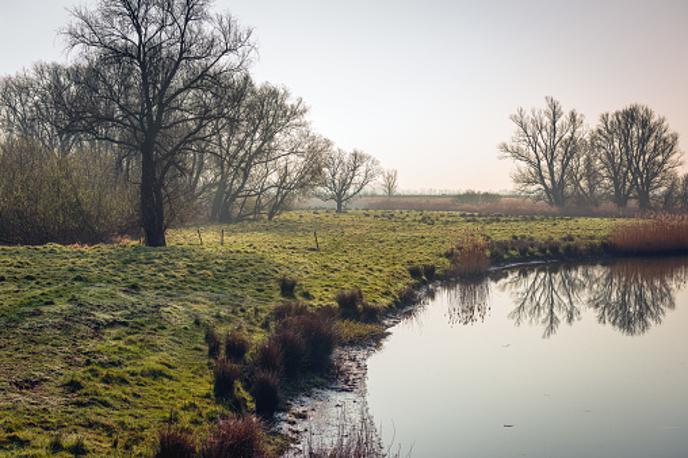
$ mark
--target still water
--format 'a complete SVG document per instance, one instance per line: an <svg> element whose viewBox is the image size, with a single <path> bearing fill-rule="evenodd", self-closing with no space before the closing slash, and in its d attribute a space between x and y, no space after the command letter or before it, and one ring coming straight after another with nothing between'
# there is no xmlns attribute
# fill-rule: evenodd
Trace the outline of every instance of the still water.
<svg viewBox="0 0 688 458"><path fill-rule="evenodd" d="M368 361L367 405L385 443L393 442L414 457L688 457L688 258L675 259L620 261L606 265L588 266L549 265L512 270L490 280L443 288L413 315L396 325L383 345Z"/></svg>

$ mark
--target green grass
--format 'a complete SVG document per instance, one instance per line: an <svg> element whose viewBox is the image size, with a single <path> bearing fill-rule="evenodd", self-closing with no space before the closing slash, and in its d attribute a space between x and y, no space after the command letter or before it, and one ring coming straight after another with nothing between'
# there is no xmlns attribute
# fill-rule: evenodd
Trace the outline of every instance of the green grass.
<svg viewBox="0 0 688 458"><path fill-rule="evenodd" d="M497 241L523 235L541 240L569 236L593 245L605 238L616 223L612 219L481 217L442 212L382 211L358 211L340 215L329 212L290 212L272 222L255 222L226 227L225 244L220 246L220 227L201 227L204 245L200 247L195 228L169 231L169 248L155 249L129 245L10 247L0 248L0 455L54 456L49 450L59 436L67 447L81 436L91 454L120 453L143 455L149 453L158 429L168 421L199 431L209 428L213 420L227 411L213 400L210 370L203 341L203 325L211 322L223 329L242 327L255 340L261 339L265 332L261 325L279 299L279 278L284 274L299 280L295 295L315 307L334 304L334 296L342 288L361 287L368 302L384 307L392 303L400 291L414 282L408 272L408 265L436 264L440 271L448 266L444 254L450 245L471 230L479 230ZM373 325L342 324L348 343L377 330ZM313 231L317 233L321 251L316 251Z"/></svg>

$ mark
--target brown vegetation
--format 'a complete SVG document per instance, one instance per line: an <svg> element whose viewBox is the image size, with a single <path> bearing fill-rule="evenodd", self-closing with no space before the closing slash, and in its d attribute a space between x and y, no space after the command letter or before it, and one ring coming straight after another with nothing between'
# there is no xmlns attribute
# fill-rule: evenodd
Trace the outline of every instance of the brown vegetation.
<svg viewBox="0 0 688 458"><path fill-rule="evenodd" d="M469 235L446 252L446 256L449 260L451 264L451 273L455 275L465 277L481 275L485 273L489 268L489 264L488 250L489 246L488 242L484 236L475 234Z"/></svg>
<svg viewBox="0 0 688 458"><path fill-rule="evenodd" d="M612 250L616 253L626 255L682 254L688 251L688 217L676 215L658 215L651 219L631 222L618 227L610 234L609 241Z"/></svg>
<svg viewBox="0 0 688 458"><path fill-rule="evenodd" d="M246 458L261 458L269 456L264 444L264 433L259 421L255 417L249 416L245 416L240 418L233 418L221 421L215 429L204 442L201 448L201 456L204 458L225 458L229 457Z"/></svg>

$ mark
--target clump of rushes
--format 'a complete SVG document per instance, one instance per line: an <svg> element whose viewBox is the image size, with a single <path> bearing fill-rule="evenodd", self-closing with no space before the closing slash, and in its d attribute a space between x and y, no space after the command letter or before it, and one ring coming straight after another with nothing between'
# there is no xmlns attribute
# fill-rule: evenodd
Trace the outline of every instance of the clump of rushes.
<svg viewBox="0 0 688 458"><path fill-rule="evenodd" d="M286 318L299 315L303 315L311 312L308 307L304 304L299 302L285 302L275 307L272 313L273 318L277 321L280 321Z"/></svg>
<svg viewBox="0 0 688 458"><path fill-rule="evenodd" d="M470 235L447 251L446 256L451 263L452 272L459 277L469 277L482 275L489 269L489 259L487 253L488 247L488 243L484 236L478 235Z"/></svg>
<svg viewBox="0 0 688 458"><path fill-rule="evenodd" d="M306 363L309 370L316 371L322 371L330 367L332 355L335 347L337 338L333 320L323 314L312 313L292 318L290 324L286 321L281 324L284 326L288 326L295 330L302 336L306 344L307 353L306 356Z"/></svg>
<svg viewBox="0 0 688 458"><path fill-rule="evenodd" d="M361 307L360 320L366 323L376 323L380 321L381 315L381 309L373 305L364 302Z"/></svg>
<svg viewBox="0 0 688 458"><path fill-rule="evenodd" d="M435 279L436 275L436 266L433 264L426 264L422 266L424 278L425 277L428 281L432 281Z"/></svg>
<svg viewBox="0 0 688 458"><path fill-rule="evenodd" d="M193 458L197 456L197 446L193 436L189 433L176 428L168 427L159 432L157 449L155 453L155 458Z"/></svg>
<svg viewBox="0 0 688 458"><path fill-rule="evenodd" d="M408 271L410 275L413 279L418 281L422 280L424 275L423 273L423 269L421 266L417 265L412 265L408 267Z"/></svg>
<svg viewBox="0 0 688 458"><path fill-rule="evenodd" d="M255 363L256 367L265 371L278 373L282 371L283 360L282 359L282 351L279 342L272 338L270 338L258 348L255 359Z"/></svg>
<svg viewBox="0 0 688 458"><path fill-rule="evenodd" d="M243 360L250 347L250 343L247 337L242 332L237 331L227 333L225 340L225 357L237 363Z"/></svg>
<svg viewBox="0 0 688 458"><path fill-rule="evenodd" d="M262 370L255 372L253 383L251 389L251 393L254 399L256 412L260 417L267 418L272 417L279 407L281 399L279 376L273 372Z"/></svg>
<svg viewBox="0 0 688 458"><path fill-rule="evenodd" d="M217 359L219 357L221 348L221 342L220 338L214 328L207 326L205 333L205 341L208 347L208 356L213 359Z"/></svg>
<svg viewBox="0 0 688 458"><path fill-rule="evenodd" d="M288 378L295 378L303 367L305 362L307 353L306 346L306 342L304 338L298 330L283 327L270 338L275 341L277 346L281 349L283 374Z"/></svg>
<svg viewBox="0 0 688 458"><path fill-rule="evenodd" d="M265 440L263 431L259 421L254 416L245 416L240 418L233 418L221 421L206 439L201 448L201 456L204 458L225 458L229 457L246 458L263 458L269 456L264 446Z"/></svg>
<svg viewBox="0 0 688 458"><path fill-rule="evenodd" d="M341 290L336 296L336 300L342 317L348 319L354 319L358 318L359 312L359 307L363 302L363 292L358 288L353 288L349 290Z"/></svg>
<svg viewBox="0 0 688 458"><path fill-rule="evenodd" d="M241 370L237 365L223 358L216 360L214 371L214 390L215 396L219 399L231 399L234 394L234 385L241 375Z"/></svg>
<svg viewBox="0 0 688 458"><path fill-rule="evenodd" d="M414 288L409 286L401 291L398 295L397 300L396 298L395 303L398 307L402 307L406 306L411 305L419 301L419 294Z"/></svg>
<svg viewBox="0 0 688 458"><path fill-rule="evenodd" d="M635 221L619 226L610 234L609 239L610 248L616 253L626 255L682 254L688 252L688 215L658 215L649 220Z"/></svg>
<svg viewBox="0 0 688 458"><path fill-rule="evenodd" d="M280 277L280 291L282 296L287 297L294 297L295 293L295 289L297 284L296 280L287 276Z"/></svg>
<svg viewBox="0 0 688 458"><path fill-rule="evenodd" d="M83 436L75 436L72 440L65 448L66 451L74 456L84 456L88 454L89 450L85 443Z"/></svg>

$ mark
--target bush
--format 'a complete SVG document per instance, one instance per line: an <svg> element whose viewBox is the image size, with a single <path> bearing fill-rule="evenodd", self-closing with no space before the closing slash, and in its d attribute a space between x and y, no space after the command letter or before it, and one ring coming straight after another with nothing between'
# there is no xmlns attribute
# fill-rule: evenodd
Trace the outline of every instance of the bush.
<svg viewBox="0 0 688 458"><path fill-rule="evenodd" d="M208 347L208 356L213 359L217 359L220 355L221 343L220 339L215 329L210 326L206 328L205 335L205 341Z"/></svg>
<svg viewBox="0 0 688 458"><path fill-rule="evenodd" d="M241 374L240 368L235 364L223 358L218 360L217 361L214 370L214 390L215 396L219 399L229 399L233 397L234 393L234 383L240 378Z"/></svg>
<svg viewBox="0 0 688 458"><path fill-rule="evenodd" d="M54 151L50 151L28 140L16 140L0 144L0 243L19 244L42 244L51 242L67 244L108 242L119 235L135 232L138 228L137 191L115 167L115 155L89 151L74 151L68 155L61 155Z"/></svg>
<svg viewBox="0 0 688 458"><path fill-rule="evenodd" d="M318 313L310 313L310 314L292 318L289 323L292 329L299 333L303 338L305 342L307 351L306 358L306 363L308 368L314 371L321 371L330 367L332 354L336 345L337 339L333 321L330 318Z"/></svg>
<svg viewBox="0 0 688 458"><path fill-rule="evenodd" d="M352 288L354 289L340 291L336 296L336 301L339 307L340 312L343 318L356 319L359 313L359 307L363 302L363 296L362 291L358 288Z"/></svg>
<svg viewBox="0 0 688 458"><path fill-rule="evenodd" d="M248 338L244 334L235 331L227 334L225 338L225 357L230 359L235 362L241 362L244 358L249 349L250 345Z"/></svg>
<svg viewBox="0 0 688 458"><path fill-rule="evenodd" d="M262 417L267 418L272 417L279 407L281 398L278 375L274 372L260 370L255 373L251 391L251 393L255 401L256 413Z"/></svg>
<svg viewBox="0 0 688 458"><path fill-rule="evenodd" d="M197 456L197 447L194 439L192 435L179 429L168 427L159 432L158 445L154 458L193 458Z"/></svg>
<svg viewBox="0 0 688 458"><path fill-rule="evenodd" d="M241 418L234 418L221 421L211 434L207 437L202 446L201 456L204 458L226 458L230 457L243 458L262 458L268 455L264 446L264 434L261 426L259 422L255 417L249 416L245 416Z"/></svg>

